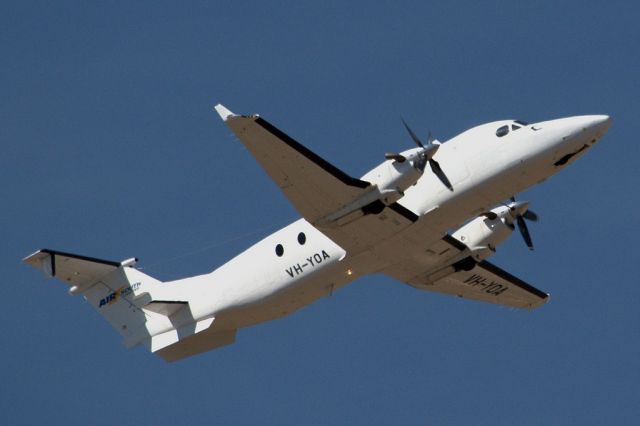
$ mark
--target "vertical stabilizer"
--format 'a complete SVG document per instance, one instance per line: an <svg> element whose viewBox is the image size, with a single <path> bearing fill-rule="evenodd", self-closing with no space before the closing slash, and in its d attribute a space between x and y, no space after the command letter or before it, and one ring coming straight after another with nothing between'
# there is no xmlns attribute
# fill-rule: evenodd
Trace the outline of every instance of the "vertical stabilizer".
<svg viewBox="0 0 640 426"><path fill-rule="evenodd" d="M106 318L113 328L121 334L127 347L142 345L155 352L174 344L186 338L209 328L213 322L213 317L195 320L191 315L188 296L184 287L163 283L134 268L136 259L131 259L121 262L110 261L47 249L43 249L25 258L24 262L39 269L49 277L54 277L68 285L70 294L83 296L99 314Z"/></svg>

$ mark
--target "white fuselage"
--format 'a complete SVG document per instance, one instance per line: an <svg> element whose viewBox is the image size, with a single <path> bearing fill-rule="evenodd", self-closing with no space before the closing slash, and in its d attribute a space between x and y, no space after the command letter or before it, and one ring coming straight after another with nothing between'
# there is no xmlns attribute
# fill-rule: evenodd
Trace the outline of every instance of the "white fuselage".
<svg viewBox="0 0 640 426"><path fill-rule="evenodd" d="M608 116L579 116L542 122L524 126L509 120L480 125L464 132L443 144L435 156L453 186L453 192L446 188L428 168L415 184L406 190L398 203L417 214L420 218L416 224L425 223L433 230L433 241L494 206L506 198L548 178L583 153L599 139L610 125ZM191 313L195 319L213 316L221 327L238 328L280 317L304 306L363 275L375 272L381 268L368 260L368 249L346 251L305 220L301 219L265 238L209 274L172 282L166 284L186 286L197 296L190 303ZM383 253L387 239L376 242L375 252ZM500 137L496 135L496 130L508 125L508 133Z"/></svg>

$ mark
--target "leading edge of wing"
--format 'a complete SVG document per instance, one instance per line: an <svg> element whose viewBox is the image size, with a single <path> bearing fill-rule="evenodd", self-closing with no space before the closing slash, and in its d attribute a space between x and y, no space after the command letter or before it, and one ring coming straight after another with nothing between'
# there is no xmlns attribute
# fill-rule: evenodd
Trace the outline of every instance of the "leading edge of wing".
<svg viewBox="0 0 640 426"><path fill-rule="evenodd" d="M279 129L261 117L257 117L255 120L256 123L275 136L280 139L292 148L347 185L359 188L366 188L370 186L370 183L350 176L309 149L295 140Z"/></svg>
<svg viewBox="0 0 640 426"><path fill-rule="evenodd" d="M350 186L361 188L366 188L370 186L370 183L350 176L309 149L258 115L249 116L239 115L233 113L221 104L216 104L215 110L225 122L234 117L241 117L251 119L257 124L270 133L310 160L342 182Z"/></svg>

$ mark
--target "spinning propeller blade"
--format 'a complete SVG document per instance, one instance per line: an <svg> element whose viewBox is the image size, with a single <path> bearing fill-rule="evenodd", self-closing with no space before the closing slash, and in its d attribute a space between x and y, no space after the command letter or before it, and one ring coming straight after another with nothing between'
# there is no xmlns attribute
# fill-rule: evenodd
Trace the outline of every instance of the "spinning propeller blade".
<svg viewBox="0 0 640 426"><path fill-rule="evenodd" d="M433 140L431 132L429 132L427 143L425 146L407 124L404 119L401 118L403 124L414 142L418 147L422 149L420 156L420 161L415 165L418 169L423 171L427 162L428 162L432 171L445 186L451 191L454 191L451 183L439 164L433 157L441 144Z"/></svg>
<svg viewBox="0 0 640 426"><path fill-rule="evenodd" d="M537 222L539 219L538 215L532 211L528 210L524 212L522 216L527 219L534 222Z"/></svg>
<svg viewBox="0 0 640 426"><path fill-rule="evenodd" d="M529 249L533 251L533 243L525 219L537 222L539 219L538 215L532 211L528 209L528 203L517 202L514 196L510 198L511 202L508 206L512 212L520 233Z"/></svg>
<svg viewBox="0 0 640 426"><path fill-rule="evenodd" d="M434 173L447 188L451 191L453 191L453 189L452 185L447 177L436 160L432 159L429 159L429 164L431 168Z"/></svg>
<svg viewBox="0 0 640 426"><path fill-rule="evenodd" d="M424 146L417 136L415 134L410 128L403 118L401 118L401 120L404 126L410 135L412 139L416 144L418 147L423 148L424 148Z"/></svg>
<svg viewBox="0 0 640 426"><path fill-rule="evenodd" d="M520 215L516 217L518 228L527 246L530 250L533 250L533 243L525 221L522 215L521 217Z"/></svg>

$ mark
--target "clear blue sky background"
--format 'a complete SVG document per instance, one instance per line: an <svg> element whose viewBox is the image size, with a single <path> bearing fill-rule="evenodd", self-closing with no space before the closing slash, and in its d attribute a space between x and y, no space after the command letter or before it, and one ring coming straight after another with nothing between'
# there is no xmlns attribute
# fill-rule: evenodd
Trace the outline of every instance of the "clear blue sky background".
<svg viewBox="0 0 640 426"><path fill-rule="evenodd" d="M0 355L0 424L143 424L635 424L640 414L640 323L638 158L640 49L639 5L631 1L467 2L157 2L42 2L0 4L0 126L1 264L3 297ZM431 129L443 141L476 124L510 117L533 121L583 114L610 114L615 122L602 142L577 163L540 186L521 194L543 218L531 227L537 250L530 254L516 234L501 247L492 261L553 295L549 304L531 313L420 292L385 277L367 277L285 319L239 331L237 344L170 365L143 350L125 350L118 335L82 299L68 296L63 285L20 263L23 257L44 246L118 261L136 255L146 272L164 280L207 272L280 226L298 218L295 211L211 109L219 101L240 114L256 112L352 175L360 175L382 161L384 152L412 147L399 119L402 114L421 135Z"/></svg>

